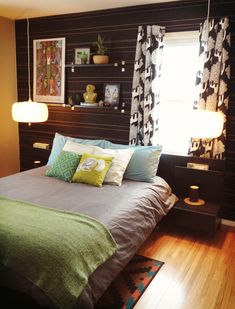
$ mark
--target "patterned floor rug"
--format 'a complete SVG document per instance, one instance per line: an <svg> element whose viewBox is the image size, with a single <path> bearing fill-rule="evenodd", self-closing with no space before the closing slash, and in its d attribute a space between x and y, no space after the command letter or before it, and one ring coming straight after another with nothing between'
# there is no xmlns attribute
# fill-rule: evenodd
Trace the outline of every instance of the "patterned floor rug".
<svg viewBox="0 0 235 309"><path fill-rule="evenodd" d="M164 263L159 261L142 256L136 254L134 257L120 274L114 281L96 305L95 309L119 309L123 308L128 309L132 309L148 286L159 270Z"/></svg>

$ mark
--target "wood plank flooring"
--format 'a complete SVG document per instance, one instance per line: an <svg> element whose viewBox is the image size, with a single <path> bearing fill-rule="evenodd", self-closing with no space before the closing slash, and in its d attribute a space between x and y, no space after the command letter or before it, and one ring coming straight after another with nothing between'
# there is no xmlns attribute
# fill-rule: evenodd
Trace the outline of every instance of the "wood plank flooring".
<svg viewBox="0 0 235 309"><path fill-rule="evenodd" d="M138 252L142 255L153 258L166 262L133 309L235 309L235 228L222 225L219 231L214 236L210 236L187 230L180 230L175 228L161 227L155 231Z"/></svg>

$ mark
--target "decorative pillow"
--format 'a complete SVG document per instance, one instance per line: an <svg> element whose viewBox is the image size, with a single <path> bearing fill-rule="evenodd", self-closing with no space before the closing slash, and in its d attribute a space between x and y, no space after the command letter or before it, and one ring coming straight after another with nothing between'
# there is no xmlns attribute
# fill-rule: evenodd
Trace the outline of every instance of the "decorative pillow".
<svg viewBox="0 0 235 309"><path fill-rule="evenodd" d="M65 144L63 148L64 151L67 151L77 153L81 155L83 155L85 153L94 154L94 151L97 149L103 149L101 148L96 146L90 145L85 145L81 144L68 140Z"/></svg>
<svg viewBox="0 0 235 309"><path fill-rule="evenodd" d="M72 179L72 182L79 182L101 187L104 180L106 174L110 166L112 161L112 157L106 157L98 156L87 154L83 154L79 164L75 173Z"/></svg>
<svg viewBox="0 0 235 309"><path fill-rule="evenodd" d="M82 144L85 144L97 146L104 148L106 143L106 141L104 140L93 140L77 138L67 137L69 136L64 136L58 133L55 133L55 137L54 138L51 152L48 160L47 165L52 165L55 161L58 155L59 155L63 148L67 140L68 140Z"/></svg>
<svg viewBox="0 0 235 309"><path fill-rule="evenodd" d="M138 181L154 182L155 177L156 177L158 166L160 160L161 150L156 149L152 148L139 148L137 149L136 149L132 157L133 159L129 164L126 171L126 174L124 174L124 178L126 178Z"/></svg>
<svg viewBox="0 0 235 309"><path fill-rule="evenodd" d="M111 165L105 177L104 182L120 186L122 183L123 176L127 166L134 152L134 149L103 149L98 147L96 147L100 149L95 149L94 155L100 155L104 157L112 156L113 158Z"/></svg>
<svg viewBox="0 0 235 309"><path fill-rule="evenodd" d="M72 178L75 172L81 158L81 155L72 152L62 151L53 164L48 170L45 175L51 177L55 177L68 182L71 181Z"/></svg>
<svg viewBox="0 0 235 309"><path fill-rule="evenodd" d="M159 162L162 149L162 146L159 145L155 146L131 146L118 144L110 143L109 148L114 149L134 149L134 152L131 158L124 175L124 178L130 179L138 181L153 182L157 172Z"/></svg>

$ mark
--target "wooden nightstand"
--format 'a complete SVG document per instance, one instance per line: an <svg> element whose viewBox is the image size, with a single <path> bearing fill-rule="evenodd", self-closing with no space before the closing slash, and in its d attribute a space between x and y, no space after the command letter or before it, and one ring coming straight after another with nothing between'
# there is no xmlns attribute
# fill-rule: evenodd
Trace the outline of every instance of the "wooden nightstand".
<svg viewBox="0 0 235 309"><path fill-rule="evenodd" d="M27 155L22 155L22 152L26 150L21 145L21 171L23 171L38 167L42 166L47 164L48 158L50 154L50 150L48 149L44 149L32 148L34 147L27 148Z"/></svg>
<svg viewBox="0 0 235 309"><path fill-rule="evenodd" d="M216 232L220 225L221 220L218 215L220 208L220 204L217 203L207 202L202 206L190 206L185 203L181 198L175 205L168 215L167 218L167 223L177 226L182 227L188 228L212 234Z"/></svg>
<svg viewBox="0 0 235 309"><path fill-rule="evenodd" d="M215 233L220 224L219 213L222 199L223 189L223 171L219 170L200 170L178 165L174 167L174 192L180 199L170 211L164 220L168 224L181 227L194 229L203 232L211 233L211 234ZM191 185L195 185L199 187L199 198L204 200L205 204L201 206L192 206L185 203L183 198L189 197L189 189Z"/></svg>

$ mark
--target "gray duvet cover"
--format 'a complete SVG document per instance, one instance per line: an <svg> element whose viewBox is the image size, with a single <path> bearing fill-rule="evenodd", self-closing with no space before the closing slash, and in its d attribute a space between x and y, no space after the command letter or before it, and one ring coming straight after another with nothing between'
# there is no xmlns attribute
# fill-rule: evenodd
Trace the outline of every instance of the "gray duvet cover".
<svg viewBox="0 0 235 309"><path fill-rule="evenodd" d="M176 199L167 183L160 177L157 176L154 183L139 182L128 180L123 180L123 185L119 187L105 184L102 188L91 186L85 184L69 183L53 178L44 176L47 167L39 168L20 173L0 179L0 195L11 198L19 199L30 202L49 207L83 213L98 220L106 226L110 231L118 245L118 251L92 274L86 287L76 303L76 308L93 308L94 304L108 287L111 282L124 267L137 251L142 243L146 240L157 224L173 205ZM38 303L53 308L53 305L47 297L35 286L19 275L8 269L1 269L0 284L9 287L26 292Z"/></svg>

